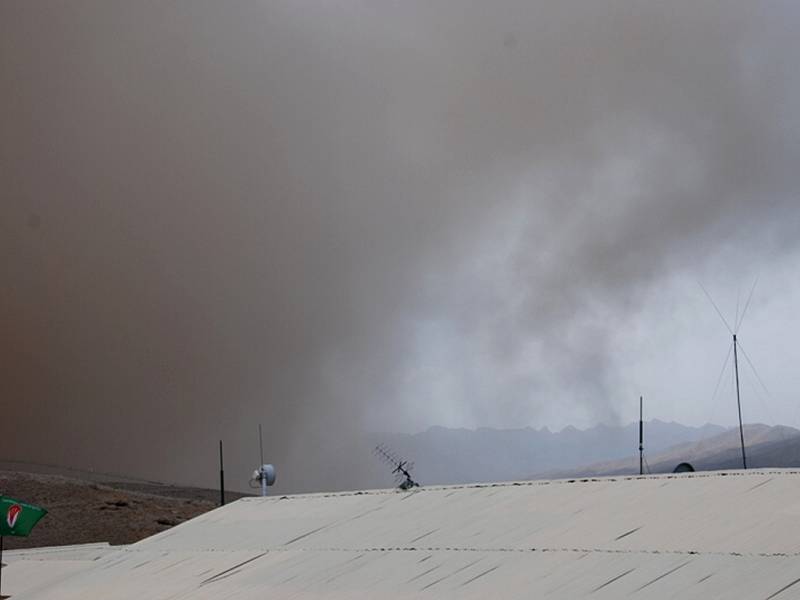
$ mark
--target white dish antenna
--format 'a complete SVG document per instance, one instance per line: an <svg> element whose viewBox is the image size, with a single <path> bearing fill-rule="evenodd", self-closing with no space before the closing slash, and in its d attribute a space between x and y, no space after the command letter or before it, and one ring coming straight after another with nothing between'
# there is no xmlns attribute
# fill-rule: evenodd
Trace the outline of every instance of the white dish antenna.
<svg viewBox="0 0 800 600"><path fill-rule="evenodd" d="M259 423L259 435L260 457L261 466L253 472L250 481L250 487L260 487L261 491L261 496L267 496L267 487L274 485L276 478L276 471L273 464L264 464L263 453L262 427ZM252 484L257 483L257 485Z"/></svg>

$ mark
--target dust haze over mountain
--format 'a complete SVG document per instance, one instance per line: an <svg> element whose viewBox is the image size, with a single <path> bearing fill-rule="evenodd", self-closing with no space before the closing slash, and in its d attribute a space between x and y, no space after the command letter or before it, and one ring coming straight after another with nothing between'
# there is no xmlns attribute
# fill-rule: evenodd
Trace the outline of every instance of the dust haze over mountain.
<svg viewBox="0 0 800 600"><path fill-rule="evenodd" d="M285 491L357 486L360 470L349 466L364 430L417 430L431 424L509 426L622 421L644 380L658 390L676 383L675 364L658 374L620 354L621 336L650 335L648 311L692 323L680 307L683 283L736 269L743 279L759 274L773 285L798 265L800 131L797 3L705 2L349 2L35 2L5 0L0 7L0 247L0 391L4 400L0 452L10 458L55 462L201 484L213 483L216 439L228 440L228 472L247 473L256 465L256 423L266 423L265 450ZM723 358L695 368L706 356L702 348L679 353L710 389ZM644 361L670 354L668 321L642 354ZM683 380L673 410L707 400L711 389L695 390ZM704 339L707 328L685 325L690 340ZM786 283L784 308L800 295ZM754 320L770 312L756 301ZM771 392L783 399L784 379Z"/></svg>

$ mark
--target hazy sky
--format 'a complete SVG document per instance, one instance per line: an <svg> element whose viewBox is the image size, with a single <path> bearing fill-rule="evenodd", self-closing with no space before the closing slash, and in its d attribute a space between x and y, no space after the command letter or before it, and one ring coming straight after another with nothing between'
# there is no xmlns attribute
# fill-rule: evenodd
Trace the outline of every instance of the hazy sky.
<svg viewBox="0 0 800 600"><path fill-rule="evenodd" d="M3 0L0 9L0 389L3 399L0 450L5 456L197 481L196 464L213 460L215 439L229 439L231 462L251 469L259 420L267 427L266 451L294 488L328 486L336 446L366 430L416 431L431 426L557 427L633 421L638 394L645 394L649 418L732 425L736 417L729 369L713 395L731 337L699 287L705 285L731 324L759 278L739 335L768 392L741 363L744 420L799 425L800 244L800 7L796 2L676 1L205 2L44 1Z"/></svg>

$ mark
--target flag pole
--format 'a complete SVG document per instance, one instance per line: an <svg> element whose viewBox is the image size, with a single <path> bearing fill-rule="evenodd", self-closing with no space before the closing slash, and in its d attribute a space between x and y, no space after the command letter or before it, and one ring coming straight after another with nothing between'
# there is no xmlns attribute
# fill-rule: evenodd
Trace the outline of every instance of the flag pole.
<svg viewBox="0 0 800 600"><path fill-rule="evenodd" d="M3 565L2 565L3 543L3 537L5 536L0 535L0 600L2 599L1 587L2 585L2 571Z"/></svg>

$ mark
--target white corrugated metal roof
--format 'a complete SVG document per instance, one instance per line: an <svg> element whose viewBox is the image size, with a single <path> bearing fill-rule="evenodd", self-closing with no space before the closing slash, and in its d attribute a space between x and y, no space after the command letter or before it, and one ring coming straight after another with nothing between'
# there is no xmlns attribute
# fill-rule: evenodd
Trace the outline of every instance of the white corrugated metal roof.
<svg viewBox="0 0 800 600"><path fill-rule="evenodd" d="M89 544L48 547L20 550L6 550L3 555L3 562L12 568L3 570L3 590L4 596L12 589L14 598L26 591L30 597L35 597L35 592L49 588L64 579L79 572L84 571L95 561L112 552L117 551L123 547L113 547L106 543Z"/></svg>
<svg viewBox="0 0 800 600"><path fill-rule="evenodd" d="M110 552L118 550L122 548L121 546L112 546L106 542L100 543L92 543L72 545L56 546L14 550L5 550L4 555L4 560L14 561L19 560L68 560L72 561L91 560L95 560Z"/></svg>
<svg viewBox="0 0 800 600"><path fill-rule="evenodd" d="M243 499L152 537L106 555L48 589L29 590L13 597L74 600L90 597L113 599L241 598L375 598L440 597L564 598L591 597L784 598L800 597L800 472L777 470L438 487L399 493L395 490ZM8 570L8 592L13 592L15 562Z"/></svg>

